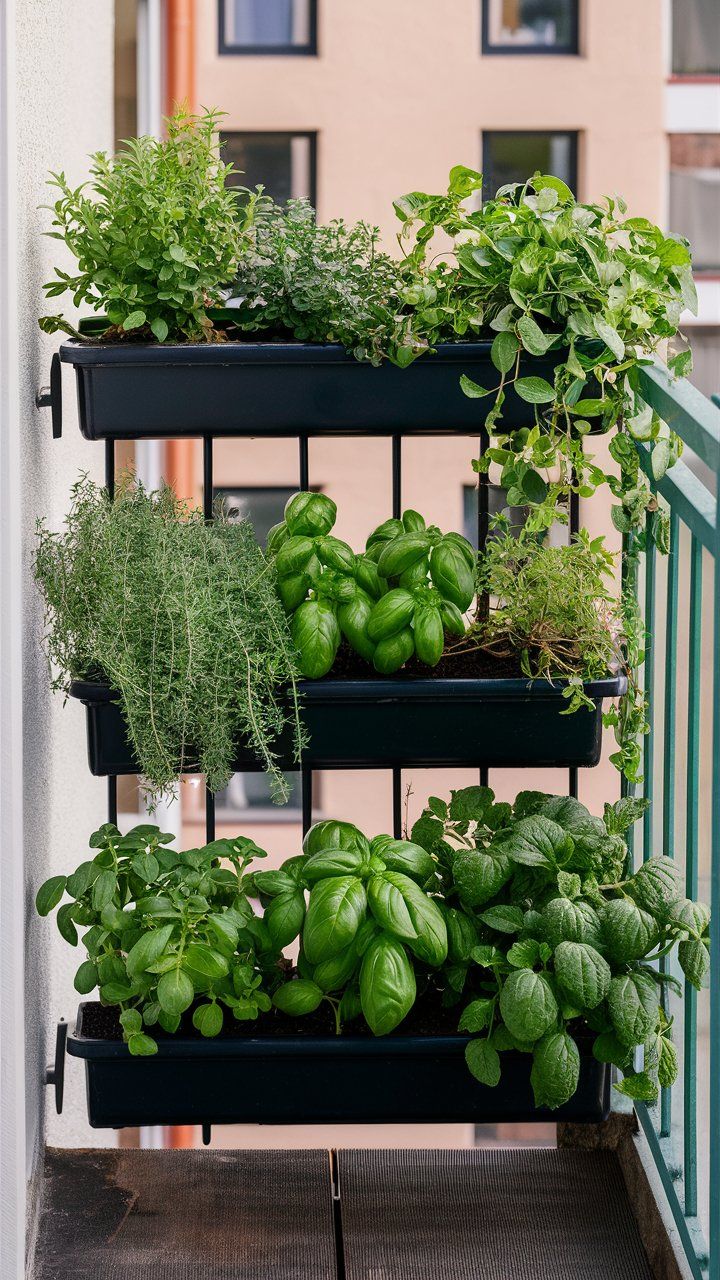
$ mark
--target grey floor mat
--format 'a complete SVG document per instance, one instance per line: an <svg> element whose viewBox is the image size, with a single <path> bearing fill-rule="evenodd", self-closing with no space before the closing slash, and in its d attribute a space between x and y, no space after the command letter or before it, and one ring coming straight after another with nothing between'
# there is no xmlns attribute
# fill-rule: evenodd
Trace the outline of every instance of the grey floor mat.
<svg viewBox="0 0 720 1280"><path fill-rule="evenodd" d="M613 1153L554 1150L393 1150L339 1151L338 1156L346 1280L651 1280L651 1274L628 1201L620 1167Z"/></svg>
<svg viewBox="0 0 720 1280"><path fill-rule="evenodd" d="M43 1203L34 1273L37 1280L265 1280L336 1280L336 1260L328 1153L322 1150L213 1152L129 1150L77 1151L47 1151Z"/></svg>

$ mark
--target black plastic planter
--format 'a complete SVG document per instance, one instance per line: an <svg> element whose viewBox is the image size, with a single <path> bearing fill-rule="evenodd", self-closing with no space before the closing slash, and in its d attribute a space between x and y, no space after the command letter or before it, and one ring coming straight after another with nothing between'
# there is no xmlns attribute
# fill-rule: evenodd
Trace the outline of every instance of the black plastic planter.
<svg viewBox="0 0 720 1280"><path fill-rule="evenodd" d="M83 1011L88 1005L81 1003L75 1030L67 1039L67 1052L85 1060L89 1122L95 1128L164 1124L456 1122L525 1122L555 1120L598 1123L608 1116L610 1104L610 1069L593 1058L588 1045L582 1045L579 1084L573 1099L556 1111L535 1108L530 1085L531 1056L522 1053L504 1052L501 1083L494 1089L480 1084L469 1074L464 1058L465 1036L393 1036L380 1039L350 1035L318 1037L299 1035L288 1038L253 1036L207 1040L174 1037L160 1040L157 1055L134 1059L121 1041L87 1039L83 1034Z"/></svg>
<svg viewBox="0 0 720 1280"><path fill-rule="evenodd" d="M302 713L310 738L302 763L314 768L380 768L395 765L422 767L445 766L543 767L594 766L600 761L603 699L617 697L626 691L626 677L618 675L584 685L595 706L567 715L561 684L523 679L428 679L412 677L358 681L329 679L301 682ZM89 767L94 776L133 774L139 770L130 746L120 708L111 690L102 684L74 681L70 693L86 705ZM259 768L250 748L239 744L233 767L237 773ZM277 744L281 768L297 768L289 736Z"/></svg>
<svg viewBox="0 0 720 1280"><path fill-rule="evenodd" d="M362 435L466 433L476 435L484 415L476 402L465 397L459 383L463 373L487 389L497 386L499 376L490 359L490 341L442 344L404 370L385 362L380 368L356 361L340 345L250 341L212 344L115 344L70 340L60 347L60 359L76 367L80 429L88 440L153 437L323 434ZM534 425L535 408L521 399L508 386L503 418L516 427ZM554 368L565 352L552 352L544 357L523 357L520 375L535 375L553 381ZM481 402L489 409L491 398Z"/></svg>

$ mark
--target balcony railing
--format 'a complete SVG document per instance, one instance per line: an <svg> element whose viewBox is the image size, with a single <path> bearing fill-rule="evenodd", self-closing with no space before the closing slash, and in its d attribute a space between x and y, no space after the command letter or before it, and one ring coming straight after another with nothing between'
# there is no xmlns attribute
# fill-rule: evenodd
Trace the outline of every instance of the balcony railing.
<svg viewBox="0 0 720 1280"><path fill-rule="evenodd" d="M683 867L687 897L706 899L712 907L710 989L699 994L685 981L683 1003L669 994L667 1014L675 1016L675 1035L681 1066L678 1081L672 1089L663 1089L657 1107L635 1104L693 1275L700 1280L720 1280L720 522L717 515L720 492L720 409L684 380L673 380L664 366L654 365L641 370L641 394L686 444L686 454L655 486L645 445L638 445L642 465L670 516L670 553L662 558L651 544L642 558L637 585L648 632L643 676L651 729L645 740L642 792L650 801L633 855L637 860L664 851Z"/></svg>

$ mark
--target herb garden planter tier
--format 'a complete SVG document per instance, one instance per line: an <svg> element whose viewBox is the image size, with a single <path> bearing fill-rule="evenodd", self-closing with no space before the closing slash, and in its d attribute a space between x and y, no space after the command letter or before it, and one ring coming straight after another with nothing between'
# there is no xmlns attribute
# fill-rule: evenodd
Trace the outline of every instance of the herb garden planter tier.
<svg viewBox="0 0 720 1280"><path fill-rule="evenodd" d="M122 1041L89 1039L83 1033L84 1002L80 1007L75 1031L66 1039L69 1054L85 1059L89 1121L96 1128L162 1124L241 1123L528 1122L552 1119L580 1122L599 1122L608 1116L610 1101L609 1067L594 1060L588 1044L582 1047L578 1090L569 1102L554 1112L534 1106L530 1082L531 1054L504 1052L501 1082L492 1089L473 1079L464 1060L467 1036L343 1036L243 1037L208 1040L176 1037L159 1040L156 1056L133 1058Z"/></svg>
<svg viewBox="0 0 720 1280"><path fill-rule="evenodd" d="M303 718L310 738L302 762L314 768L376 768L395 765L423 767L442 766L548 767L597 765L601 751L603 699L620 696L626 689L625 676L616 675L584 685L595 706L567 715L561 682L521 679L428 679L411 677L388 679L302 681L300 685ZM119 705L107 685L76 681L70 692L87 706L89 768L96 777L138 773ZM257 769L257 762L250 749L239 743L233 767L237 772ZM282 768L296 767L289 736L276 744Z"/></svg>
<svg viewBox="0 0 720 1280"><path fill-rule="evenodd" d="M406 434L477 433L484 414L461 390L460 377L464 373L481 386L495 388L500 377L490 359L490 341L438 345L435 353L422 356L405 370L386 362L379 367L359 362L338 345L291 342L232 342L212 344L115 344L70 340L61 346L60 359L76 367L80 428L86 439L131 439L151 437L321 434L325 433L379 435L397 432ZM534 425L536 408L522 400L509 385L504 411L504 420L516 427ZM563 353L553 352L544 357L523 357L521 376L535 375L553 381L554 370Z"/></svg>

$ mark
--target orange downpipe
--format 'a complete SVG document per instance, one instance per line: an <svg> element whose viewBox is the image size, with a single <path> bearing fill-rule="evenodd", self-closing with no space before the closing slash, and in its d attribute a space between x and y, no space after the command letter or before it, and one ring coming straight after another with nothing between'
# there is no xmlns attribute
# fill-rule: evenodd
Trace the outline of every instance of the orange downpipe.
<svg viewBox="0 0 720 1280"><path fill-rule="evenodd" d="M165 109L167 115L171 115L177 104L186 103L190 111L196 110L195 53L195 0L166 0L165 11L166 16L165 49L166 60ZM165 480L172 486L179 497L194 501L196 497L194 444L191 439L167 440L165 448ZM166 1146L171 1149L195 1147L195 1126L181 1126L168 1126L166 1130Z"/></svg>
<svg viewBox="0 0 720 1280"><path fill-rule="evenodd" d="M189 111L196 111L196 79L195 68L196 46L196 23L195 0L166 0L165 10L166 18L165 43L166 47L165 112L170 115L178 104L186 103ZM193 440L168 440L165 449L165 478L179 497L194 502L197 497L195 470L195 449Z"/></svg>

